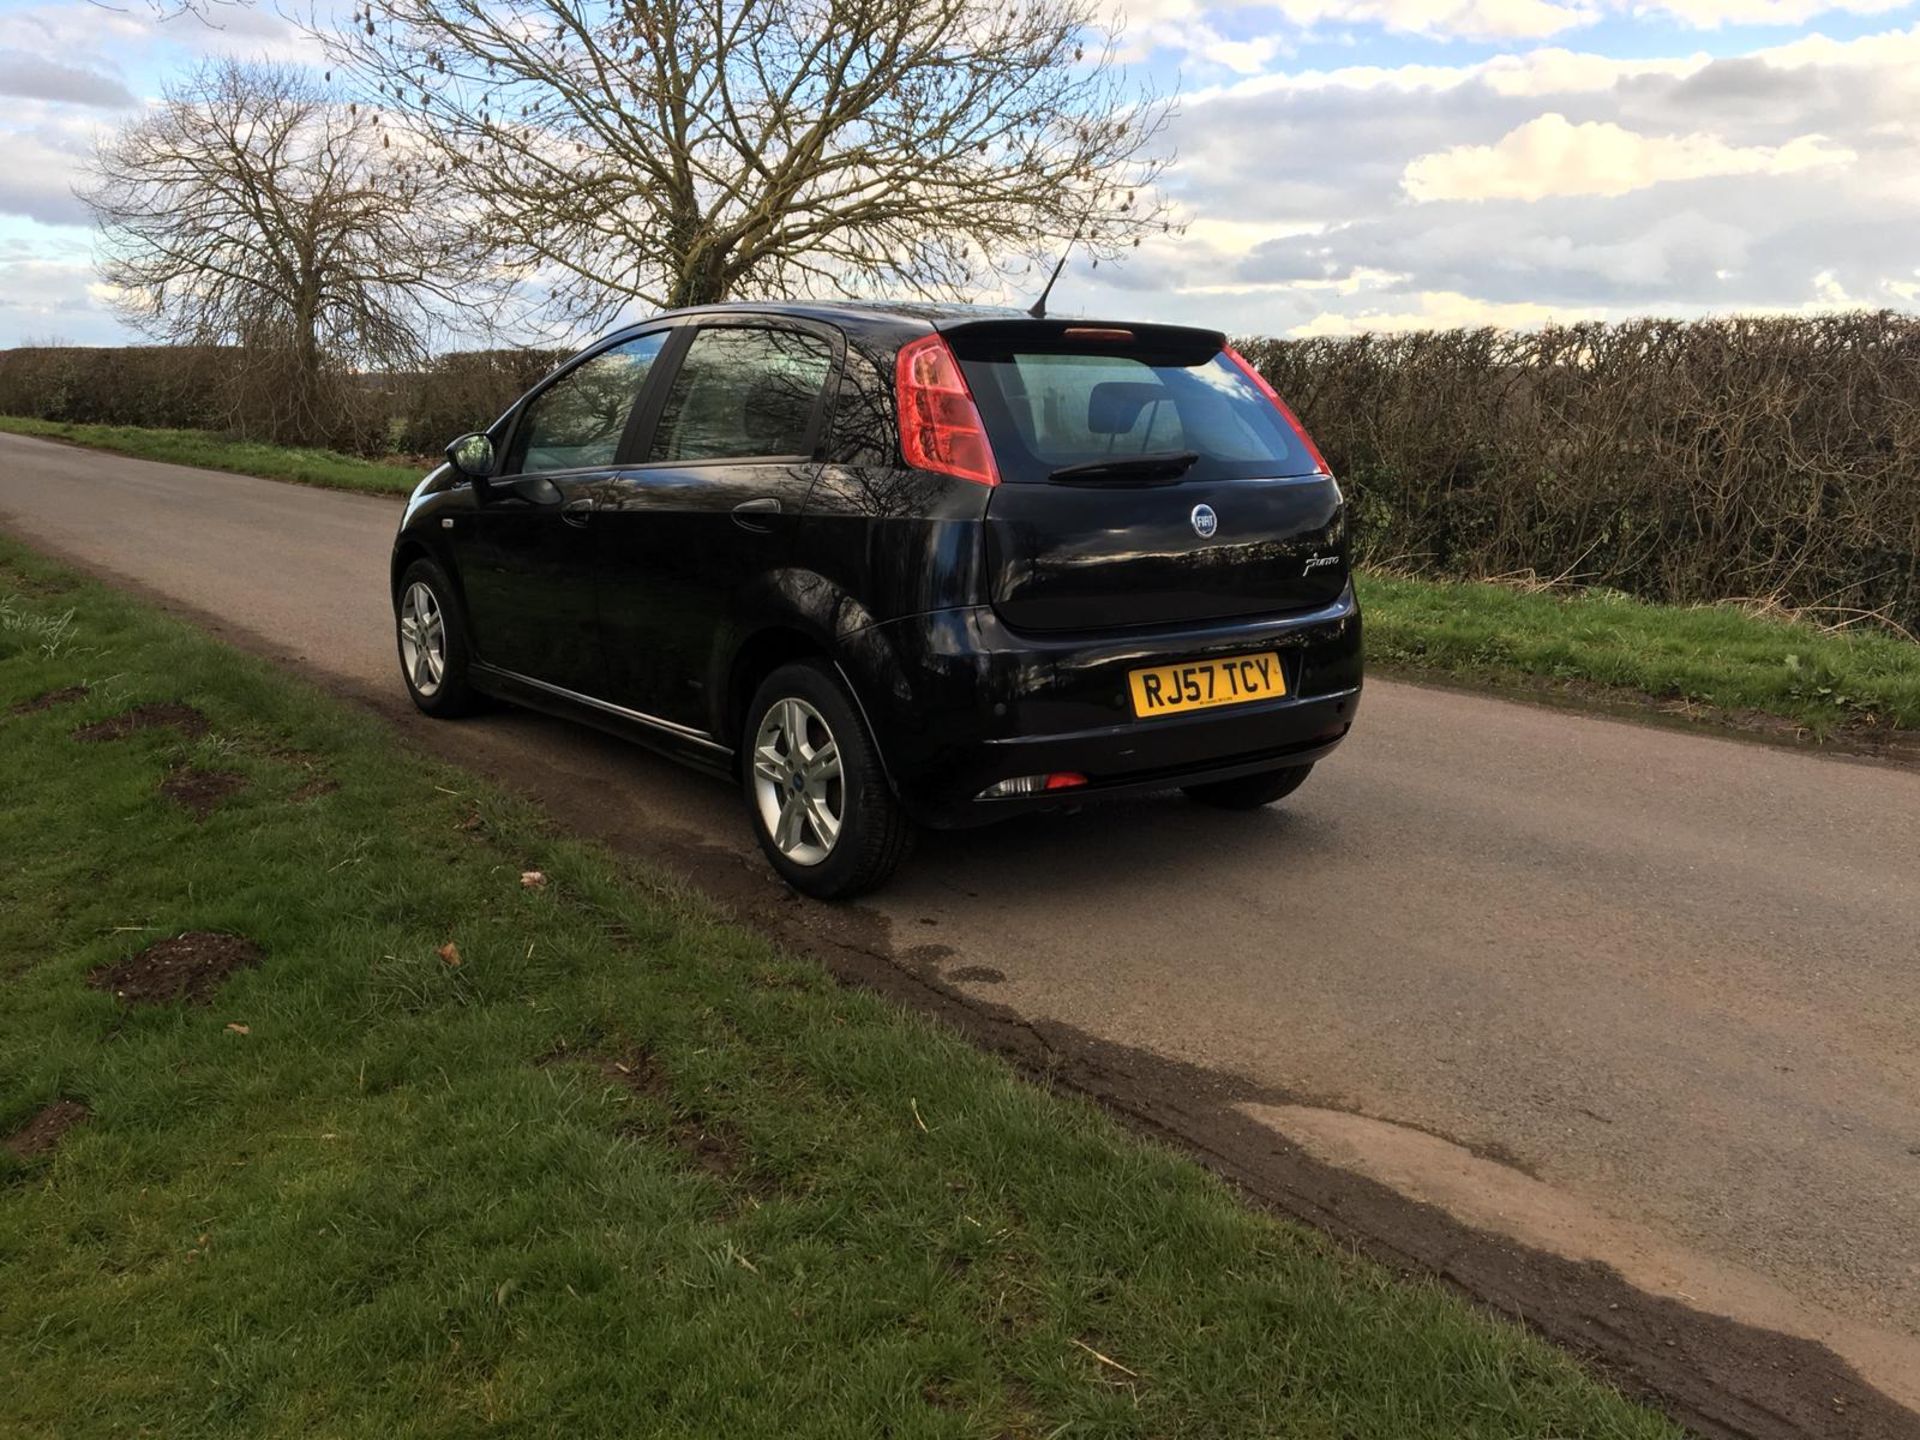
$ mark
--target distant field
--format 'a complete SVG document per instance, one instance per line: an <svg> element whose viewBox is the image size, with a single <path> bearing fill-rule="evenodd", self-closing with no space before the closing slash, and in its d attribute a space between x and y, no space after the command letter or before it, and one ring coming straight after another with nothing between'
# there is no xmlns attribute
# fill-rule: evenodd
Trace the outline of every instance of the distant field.
<svg viewBox="0 0 1920 1440"><path fill-rule="evenodd" d="M1657 605L1602 591L1525 591L1502 585L1365 574L1360 580L1370 665L1502 688L1560 688L1572 699L1642 699L1713 721L1717 712L1755 712L1815 737L1876 735L1889 729L1920 730L1920 645L1869 625L1834 634L1807 623L1750 614L1733 607ZM0 417L0 430L55 438L153 459L336 488L399 494L409 493L424 471L336 454L229 440L207 432L61 424Z"/></svg>

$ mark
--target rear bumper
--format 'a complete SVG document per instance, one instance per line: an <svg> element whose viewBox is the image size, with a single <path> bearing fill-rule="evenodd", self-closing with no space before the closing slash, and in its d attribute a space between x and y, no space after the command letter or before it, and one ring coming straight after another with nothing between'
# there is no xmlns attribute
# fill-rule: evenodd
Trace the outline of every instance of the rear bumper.
<svg viewBox="0 0 1920 1440"><path fill-rule="evenodd" d="M985 823L1026 811L1069 806L1096 798L1161 790L1317 760L1339 744L1357 714L1361 685L1361 620L1350 586L1334 604L1310 612L1167 629L1087 636L1014 632L987 607L936 612L873 627L852 637L845 662L901 801L918 822L943 829ZM1136 668L1258 651L1278 652L1287 678L1287 698L1139 721L1133 718L1126 676ZM1034 796L982 799L981 793L1000 780L1066 771L1084 774L1088 785Z"/></svg>

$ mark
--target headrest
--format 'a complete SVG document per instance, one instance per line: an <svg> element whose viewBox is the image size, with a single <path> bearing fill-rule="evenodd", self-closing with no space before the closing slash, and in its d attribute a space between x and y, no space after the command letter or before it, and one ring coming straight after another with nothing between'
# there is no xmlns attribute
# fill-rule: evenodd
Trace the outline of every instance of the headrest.
<svg viewBox="0 0 1920 1440"><path fill-rule="evenodd" d="M1109 381L1094 385L1089 395L1088 412L1088 430L1094 434L1121 434L1129 432L1135 427L1142 411L1149 404L1171 401L1172 396L1165 386L1155 382Z"/></svg>

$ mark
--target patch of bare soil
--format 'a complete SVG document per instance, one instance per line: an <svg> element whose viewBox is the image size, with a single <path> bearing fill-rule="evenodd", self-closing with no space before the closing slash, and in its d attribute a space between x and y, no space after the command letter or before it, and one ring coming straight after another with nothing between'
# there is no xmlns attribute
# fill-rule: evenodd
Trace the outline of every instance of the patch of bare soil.
<svg viewBox="0 0 1920 1440"><path fill-rule="evenodd" d="M22 1127L4 1140L0 1145L20 1160L31 1160L53 1151L70 1131L90 1118L90 1111L80 1102L62 1099L45 1107Z"/></svg>
<svg viewBox="0 0 1920 1440"><path fill-rule="evenodd" d="M173 768L160 783L161 794L185 808L199 821L205 821L231 796L246 788L247 778L235 772L205 770L189 765Z"/></svg>
<svg viewBox="0 0 1920 1440"><path fill-rule="evenodd" d="M91 692L86 684L75 684L46 692L10 705L8 715L19 715L40 712L85 698Z"/></svg>
<svg viewBox="0 0 1920 1440"><path fill-rule="evenodd" d="M306 803L337 791L340 787L339 782L328 776L316 776L304 782L292 792L291 798L294 803Z"/></svg>
<svg viewBox="0 0 1920 1440"><path fill-rule="evenodd" d="M651 1052L642 1046L623 1051L619 1056L600 1059L599 1070L605 1078L639 1096L666 1100L668 1093L668 1082L665 1073Z"/></svg>
<svg viewBox="0 0 1920 1440"><path fill-rule="evenodd" d="M177 1001L207 1004L224 981L234 972L259 965L264 957L259 945L244 937L212 932L188 932L156 944L115 964L96 967L87 977L88 984L130 1003L167 1003Z"/></svg>
<svg viewBox="0 0 1920 1440"><path fill-rule="evenodd" d="M73 583L67 580L53 577L31 577L11 569L0 570L0 577L4 577L7 588L22 594L40 597L50 597L68 594L74 589Z"/></svg>
<svg viewBox="0 0 1920 1440"><path fill-rule="evenodd" d="M696 1169L721 1180L731 1180L748 1172L751 1164L742 1138L731 1128L698 1111L680 1108L671 1100L669 1079L654 1054L644 1047L632 1047L613 1056L570 1050L563 1046L541 1057L536 1063L543 1065L572 1062L594 1062L603 1078L639 1097L660 1101L673 1111L673 1118L662 1134L658 1126L636 1120L622 1126L622 1132L635 1138L664 1139Z"/></svg>
<svg viewBox="0 0 1920 1440"><path fill-rule="evenodd" d="M78 741L89 742L121 740L138 731L172 726L189 739L207 734L209 724L205 716L195 708L180 702L164 701L145 703L121 714L75 730L71 737Z"/></svg>
<svg viewBox="0 0 1920 1440"><path fill-rule="evenodd" d="M699 1112L695 1111L678 1116L668 1132L668 1140L694 1168L721 1180L731 1180L749 1171L749 1158L742 1138L729 1127L719 1124Z"/></svg>
<svg viewBox="0 0 1920 1440"><path fill-rule="evenodd" d="M996 967L981 965L970 965L958 968L948 973L944 978L952 982L986 984L1002 984L1006 979L1005 973Z"/></svg>

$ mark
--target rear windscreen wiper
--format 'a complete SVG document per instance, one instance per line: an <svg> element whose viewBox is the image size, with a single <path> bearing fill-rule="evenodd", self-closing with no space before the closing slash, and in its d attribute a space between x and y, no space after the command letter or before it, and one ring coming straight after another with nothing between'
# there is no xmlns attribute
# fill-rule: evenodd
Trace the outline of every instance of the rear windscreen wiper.
<svg viewBox="0 0 1920 1440"><path fill-rule="evenodd" d="M1201 458L1196 452L1182 451L1132 455L1059 467L1050 472L1048 478L1053 481L1091 481L1104 480L1145 481L1178 479Z"/></svg>

